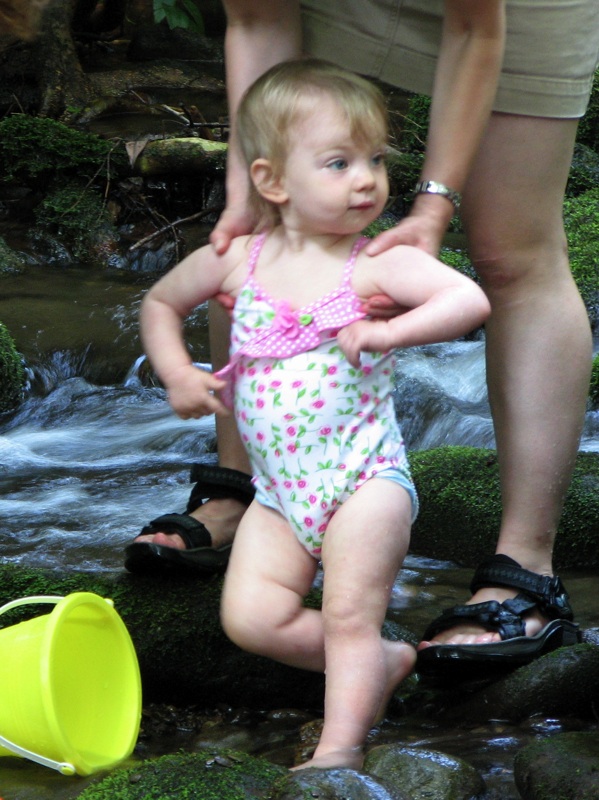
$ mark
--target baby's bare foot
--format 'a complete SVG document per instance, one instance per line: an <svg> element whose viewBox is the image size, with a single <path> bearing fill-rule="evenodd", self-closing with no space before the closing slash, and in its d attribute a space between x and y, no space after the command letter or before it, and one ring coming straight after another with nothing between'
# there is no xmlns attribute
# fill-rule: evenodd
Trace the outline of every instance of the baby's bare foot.
<svg viewBox="0 0 599 800"><path fill-rule="evenodd" d="M340 768L361 769L364 759L363 749L361 748L353 748L341 749L318 754L318 747L315 752L314 756L308 761L300 765L293 767L291 771L297 771L312 768L327 769Z"/></svg>

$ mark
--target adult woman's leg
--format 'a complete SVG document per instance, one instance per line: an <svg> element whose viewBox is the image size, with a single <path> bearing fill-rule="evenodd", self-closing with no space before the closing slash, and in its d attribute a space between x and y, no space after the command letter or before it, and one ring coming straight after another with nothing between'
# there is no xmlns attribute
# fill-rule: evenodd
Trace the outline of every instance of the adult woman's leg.
<svg viewBox="0 0 599 800"><path fill-rule="evenodd" d="M487 381L496 437L503 509L497 552L511 557L527 570L542 575L552 575L552 551L559 519L577 453L589 383L592 346L588 315L570 273L562 215L563 194L570 166L576 131L576 121L493 114L463 196L462 215L469 239L470 255L493 308L486 326ZM450 629L434 637L434 643L471 643L498 640L497 633L484 633L480 626L470 624ZM513 598L517 591L495 587L478 590L468 603ZM538 611L527 620L526 633L533 636L546 621Z"/></svg>
<svg viewBox="0 0 599 800"><path fill-rule="evenodd" d="M253 493L250 483L251 470L245 449L238 434L234 416L216 418L218 469L202 465L195 479L201 482L192 492L185 514L165 514L152 521L126 550L126 566L133 571L141 572L179 569L204 572L224 568L228 554L228 549ZM215 372L227 363L230 334L229 314L215 301L209 304L209 328L211 359ZM222 558L210 553L194 553L190 559L181 561L162 548L181 550L194 549L194 543L206 550L221 550Z"/></svg>

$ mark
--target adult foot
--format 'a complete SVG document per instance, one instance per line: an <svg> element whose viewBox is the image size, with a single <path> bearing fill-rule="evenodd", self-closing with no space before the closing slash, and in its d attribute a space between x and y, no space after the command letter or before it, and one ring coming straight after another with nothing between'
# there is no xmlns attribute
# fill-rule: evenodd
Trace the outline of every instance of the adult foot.
<svg viewBox="0 0 599 800"><path fill-rule="evenodd" d="M481 677L522 666L559 647L571 645L580 640L579 627L573 621L573 615L567 593L559 577L539 574L524 568L510 557L498 554L485 560L476 571L471 586L473 596L468 603L447 609L429 625L418 648L417 671L432 678L466 680L468 675Z"/></svg>
<svg viewBox="0 0 599 800"><path fill-rule="evenodd" d="M460 605L443 613L449 617L454 610L457 624L440 624L441 617L430 625L417 650L433 645L464 645L498 642L508 637L500 622L500 615L513 610L511 602L523 592L530 599L534 600L526 610L516 612L522 619L519 635L534 636L552 619L561 616L551 605L552 595L561 591L567 604L567 596L560 581L549 573L529 570L504 554L497 554L484 561L476 571L471 583L472 597L463 605L467 607L496 602L501 607L494 612L481 606L482 614L478 620L475 613L468 619L468 614L460 612ZM435 631L434 635L427 638L428 631ZM571 619L571 613L563 617ZM488 621L485 625L485 615ZM513 631L510 636L516 635ZM459 621L461 615L464 619Z"/></svg>
<svg viewBox="0 0 599 800"><path fill-rule="evenodd" d="M205 525L210 534L212 541L212 546L217 549L232 542L241 519L247 509L247 505L237 500L229 498L209 499L198 508L188 513L188 516ZM186 549L186 545L180 534L164 530L141 534L134 539L134 543L146 542L182 550Z"/></svg>
<svg viewBox="0 0 599 800"><path fill-rule="evenodd" d="M250 476L235 469L197 464L192 469L191 480L196 482L189 499L186 512L165 514L151 521L125 550L125 568L135 573L181 572L207 574L224 571L227 565L234 536L241 519L254 497L254 490Z"/></svg>

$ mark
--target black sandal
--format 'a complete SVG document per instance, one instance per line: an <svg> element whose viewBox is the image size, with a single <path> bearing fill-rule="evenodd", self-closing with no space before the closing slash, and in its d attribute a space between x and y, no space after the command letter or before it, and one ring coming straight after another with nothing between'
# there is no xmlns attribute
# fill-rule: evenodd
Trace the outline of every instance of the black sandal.
<svg viewBox="0 0 599 800"><path fill-rule="evenodd" d="M249 475L239 471L223 467L195 464L192 468L190 481L195 482L184 514L174 513L162 515L143 527L139 535L153 534L160 532L180 535L186 546L184 550L148 542L133 542L125 548L125 568L134 573L143 574L171 573L202 574L221 573L225 571L231 550L231 543L219 548L212 547L212 538L205 525L188 515L209 500L231 498L239 501L249 506L254 497L255 491Z"/></svg>
<svg viewBox="0 0 599 800"><path fill-rule="evenodd" d="M529 663L543 655L560 647L575 644L581 640L579 626L574 622L568 595L559 577L542 576L524 569L515 561L507 556L499 554L486 559L476 571L470 587L473 594L479 589L487 587L517 588L521 592L514 598L500 603L496 601L467 605L460 605L444 610L440 616L430 624L422 637L422 641L429 641L442 632L465 622L472 622L482 627L499 633L501 642L455 645L432 645L418 651L416 671L424 677L447 681L460 681L488 677L506 672ZM535 608L551 621L540 631L531 637L525 636L525 619Z"/></svg>

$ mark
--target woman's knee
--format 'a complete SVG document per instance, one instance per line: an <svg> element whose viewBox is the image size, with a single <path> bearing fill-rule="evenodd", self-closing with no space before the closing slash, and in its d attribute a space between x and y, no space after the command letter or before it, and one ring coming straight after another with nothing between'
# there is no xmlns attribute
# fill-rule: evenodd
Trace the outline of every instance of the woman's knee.
<svg viewBox="0 0 599 800"><path fill-rule="evenodd" d="M566 236L561 225L549 230L539 230L533 226L528 230L514 221L514 229L509 233L495 234L492 229L485 230L482 235L473 234L469 238L469 257L483 287L490 295L513 292L521 289L542 290L544 286L554 284L557 279L570 275Z"/></svg>

